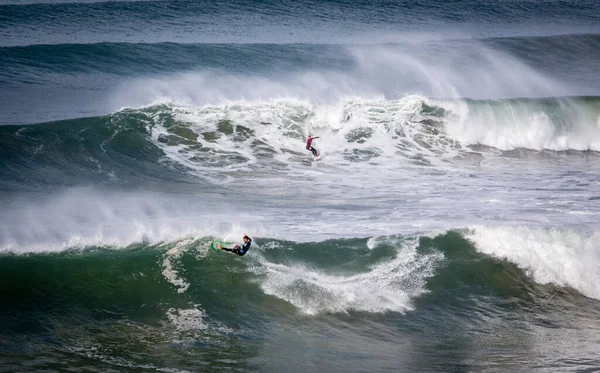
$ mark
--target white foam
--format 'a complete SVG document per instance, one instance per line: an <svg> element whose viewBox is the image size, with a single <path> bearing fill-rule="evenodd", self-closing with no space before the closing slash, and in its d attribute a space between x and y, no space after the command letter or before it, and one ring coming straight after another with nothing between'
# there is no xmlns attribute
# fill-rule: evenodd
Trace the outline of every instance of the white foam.
<svg viewBox="0 0 600 373"><path fill-rule="evenodd" d="M182 309L170 308L166 313L167 318L175 327L179 331L205 330L209 328L205 321L206 316L205 312L196 305L194 308L188 309Z"/></svg>
<svg viewBox="0 0 600 373"><path fill-rule="evenodd" d="M566 213L573 215L600 215L600 212L597 212L585 210L586 211L573 210Z"/></svg>
<svg viewBox="0 0 600 373"><path fill-rule="evenodd" d="M412 309L411 299L425 292L425 279L432 274L435 264L443 258L443 254L417 255L416 248L419 242L415 239L402 242L398 249L396 258L373 266L367 272L349 275L336 275L308 267L301 263L288 266L269 262L264 259L262 263L266 277L261 286L265 293L286 300L307 314L356 311L379 313L391 311L402 312Z"/></svg>
<svg viewBox="0 0 600 373"><path fill-rule="evenodd" d="M195 304L190 308L169 308L166 313L167 320L174 328L175 333L166 334L171 338L173 343L196 343L199 341L206 343L222 345L220 341L211 338L211 332L215 332L221 335L225 334L230 335L236 334L235 330L225 326L219 322L209 319L205 311L201 308L199 304Z"/></svg>
<svg viewBox="0 0 600 373"><path fill-rule="evenodd" d="M283 174L295 178L305 175L317 176L327 174L330 182L333 177L337 183L369 182L365 175L378 174L380 170L405 172L406 167L411 167L413 159L426 159L431 164L450 167L440 161L452 157L461 151L460 145L447 140L444 135L433 132L425 125L419 123L425 118L420 114L425 98L421 96L408 96L394 101L378 100L374 101L359 99L342 100L331 105L314 105L309 102L294 99L231 103L197 108L180 106L174 106L172 112L175 119L198 135L193 144L169 143L159 140L170 132L156 115L158 123L149 127L154 144L163 150L167 158L190 169L194 175L221 183L226 183L222 176L235 174L236 178L251 170L254 176L257 171L267 170L270 177ZM317 168L307 168L305 161L312 158L303 146L308 134L321 137L312 144L327 157ZM237 134L224 134L218 130L219 124L226 121L239 130L251 129L254 134L242 140ZM216 133L218 138L204 139L205 133ZM348 174L348 167L357 172Z"/></svg>
<svg viewBox="0 0 600 373"><path fill-rule="evenodd" d="M180 277L175 265L179 262L181 257L195 240L191 239L188 239L179 242L165 253L164 259L162 265L163 269L162 274L168 281L177 287L178 294L186 291L190 285L184 279Z"/></svg>
<svg viewBox="0 0 600 373"><path fill-rule="evenodd" d="M552 229L521 227L485 227L479 226L473 228L466 236L469 240L473 241L478 251L491 255L507 259L526 269L535 281L543 284L552 283L564 286L570 286L590 298L600 299L600 231L589 233L564 229Z"/></svg>
<svg viewBox="0 0 600 373"><path fill-rule="evenodd" d="M309 101L293 99L278 99L251 102L245 101L199 107L175 106L169 109L179 125L184 125L199 137L192 143L166 143L159 138L175 133L160 122L160 115L156 115L157 123L149 127L154 144L163 150L167 158L189 169L192 174L223 185L246 174L268 179L272 186L273 179L281 177L298 179L307 176L317 179L325 175L324 182L356 186L362 184L369 185L374 178L380 180L384 170L388 179L405 175L408 168L417 168L423 165L447 171L457 167L453 162L456 156L468 157L474 153L469 145L482 144L505 150L519 148L563 150L600 150L600 126L588 121L592 113L582 114L569 125L553 123L545 113L535 114L536 104L532 102L480 102L476 103L460 100L433 100L417 95L410 95L397 100L345 98L332 104L315 105ZM307 134L321 137L312 144L327 157L317 167L304 147ZM493 150L477 150L478 157L497 159L501 153ZM576 113L587 108L568 102L557 101L555 105L572 106L566 113ZM424 105L445 108L445 116L423 112ZM237 130L234 134L225 134L218 130L219 124L226 121ZM252 130L252 134L242 139L237 132ZM216 134L216 139L204 139L206 133Z"/></svg>

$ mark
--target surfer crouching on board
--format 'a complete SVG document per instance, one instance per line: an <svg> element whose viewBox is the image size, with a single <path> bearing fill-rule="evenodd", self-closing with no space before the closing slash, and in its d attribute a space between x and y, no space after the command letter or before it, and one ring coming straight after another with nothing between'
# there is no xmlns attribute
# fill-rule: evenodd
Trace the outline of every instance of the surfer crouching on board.
<svg viewBox="0 0 600 373"><path fill-rule="evenodd" d="M317 157L318 155L318 151L313 147L312 146L312 142L315 138L316 139L320 137L311 137L309 134L306 144L306 149L311 151L313 155L313 156Z"/></svg>
<svg viewBox="0 0 600 373"><path fill-rule="evenodd" d="M245 254L249 249L251 245L252 240L245 233L243 239L244 243L241 247L238 245L236 245L232 248L221 247L222 250L229 251L241 256L245 255Z"/></svg>

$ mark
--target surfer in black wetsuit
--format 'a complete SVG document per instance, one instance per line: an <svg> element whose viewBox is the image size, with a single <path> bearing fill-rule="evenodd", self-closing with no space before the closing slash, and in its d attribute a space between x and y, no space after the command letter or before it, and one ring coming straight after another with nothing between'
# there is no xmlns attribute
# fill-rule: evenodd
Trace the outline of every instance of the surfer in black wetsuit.
<svg viewBox="0 0 600 373"><path fill-rule="evenodd" d="M251 245L252 241L245 233L243 239L244 243L241 247L238 245L236 245L232 248L221 247L222 250L229 251L241 256L245 255L246 253L249 249Z"/></svg>

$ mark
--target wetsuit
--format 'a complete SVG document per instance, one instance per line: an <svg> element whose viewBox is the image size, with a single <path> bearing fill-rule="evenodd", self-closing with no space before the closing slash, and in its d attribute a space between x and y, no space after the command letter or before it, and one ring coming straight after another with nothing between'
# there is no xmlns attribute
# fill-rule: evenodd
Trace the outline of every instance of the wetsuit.
<svg viewBox="0 0 600 373"><path fill-rule="evenodd" d="M235 245L233 249L223 247L222 250L229 251L230 251L240 256L243 256L249 249L251 245L252 240L248 237L248 241L244 243L241 247L239 245Z"/></svg>
<svg viewBox="0 0 600 373"><path fill-rule="evenodd" d="M311 145L313 140L319 137L310 137L307 139L306 148L308 150L310 150L315 157L318 156L318 151L314 148Z"/></svg>

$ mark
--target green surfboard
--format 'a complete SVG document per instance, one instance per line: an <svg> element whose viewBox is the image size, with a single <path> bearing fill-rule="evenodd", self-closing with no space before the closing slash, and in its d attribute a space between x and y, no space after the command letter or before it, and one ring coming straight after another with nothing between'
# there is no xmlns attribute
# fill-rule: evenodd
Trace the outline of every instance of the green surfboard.
<svg viewBox="0 0 600 373"><path fill-rule="evenodd" d="M227 248L231 245L227 243L222 241L216 240L211 243L211 247L213 250L220 251L222 247L227 247Z"/></svg>

